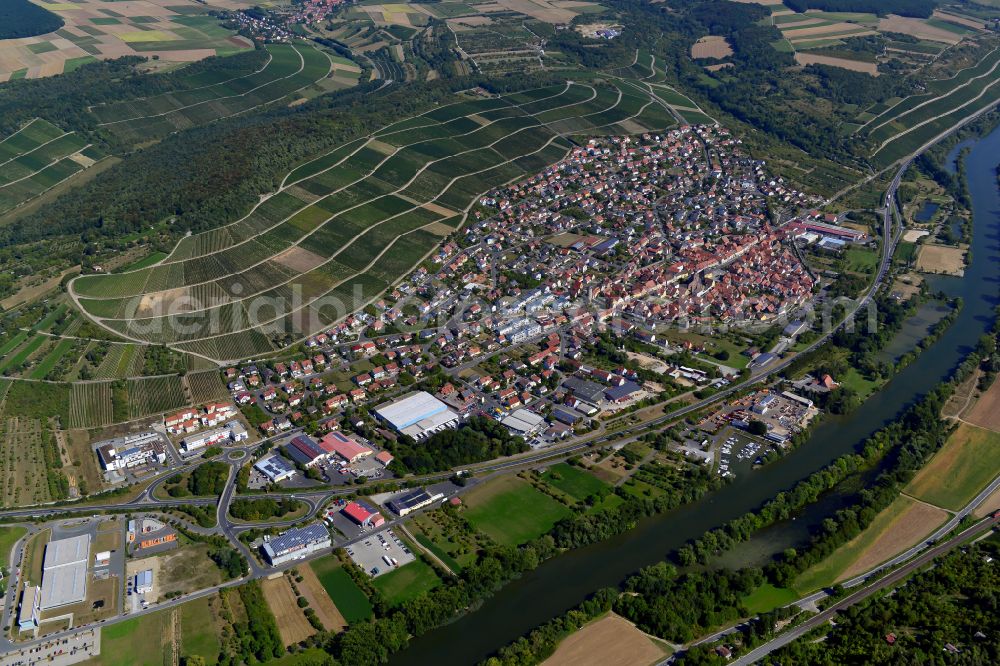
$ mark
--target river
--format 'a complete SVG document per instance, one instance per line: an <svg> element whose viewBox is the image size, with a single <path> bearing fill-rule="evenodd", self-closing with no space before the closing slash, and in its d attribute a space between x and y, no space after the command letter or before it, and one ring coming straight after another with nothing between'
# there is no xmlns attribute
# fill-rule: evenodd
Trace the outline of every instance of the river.
<svg viewBox="0 0 1000 666"><path fill-rule="evenodd" d="M993 310L1000 301L1000 200L995 173L1000 147L1000 128L981 140L962 144L972 148L964 160L973 207L973 263L962 278L941 276L931 279L932 290L963 298L965 304L953 325L925 352L849 416L826 418L807 442L784 457L751 474L744 475L697 502L646 520L617 538L558 555L501 590L477 610L414 639L407 649L392 657L391 666L423 666L427 664L472 665L484 659L499 648L576 605L600 587L619 585L630 573L662 560L683 543L757 506L851 450L948 376L993 322ZM804 516L796 531L803 535L811 520ZM825 505L824 515L838 507Z"/></svg>

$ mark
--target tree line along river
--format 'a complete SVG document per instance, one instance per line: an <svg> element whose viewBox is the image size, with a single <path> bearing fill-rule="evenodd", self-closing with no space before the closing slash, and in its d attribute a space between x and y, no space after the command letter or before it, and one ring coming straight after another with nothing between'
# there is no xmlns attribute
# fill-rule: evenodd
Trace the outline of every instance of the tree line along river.
<svg viewBox="0 0 1000 666"><path fill-rule="evenodd" d="M661 560L687 541L754 508L863 443L865 439L949 376L992 324L994 309L1000 301L1000 200L995 171L1000 153L1000 127L984 138L960 145L972 148L964 159L973 209L973 262L962 277L930 277L931 290L961 297L965 303L955 322L935 343L850 415L826 417L806 443L782 458L750 474L740 476L730 484L692 504L642 521L636 528L609 540L563 553L505 587L475 611L412 640L408 648L392 657L391 666L423 666L430 663L472 665L539 625L571 609L600 587L619 585L631 573ZM787 532L768 534L766 551L778 551L807 535L809 529L841 506L845 496L830 495L799 516L794 525L775 526ZM744 543L728 559L733 566L759 557ZM948 159L953 162L958 147Z"/></svg>

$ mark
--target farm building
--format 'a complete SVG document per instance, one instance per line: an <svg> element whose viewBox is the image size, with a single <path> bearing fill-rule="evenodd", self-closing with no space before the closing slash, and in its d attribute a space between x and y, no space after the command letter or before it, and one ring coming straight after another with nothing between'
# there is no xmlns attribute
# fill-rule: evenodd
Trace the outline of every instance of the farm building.
<svg viewBox="0 0 1000 666"><path fill-rule="evenodd" d="M298 472L289 461L282 457L276 454L257 461L253 466L258 470L274 484L292 477Z"/></svg>
<svg viewBox="0 0 1000 666"><path fill-rule="evenodd" d="M166 459L166 451L162 435L153 431L149 431L139 434L98 442L95 448L99 461L105 470L120 470L149 464L154 461L163 464Z"/></svg>
<svg viewBox="0 0 1000 666"><path fill-rule="evenodd" d="M332 452L349 463L353 463L361 459L373 454L372 449L368 448L357 441L353 438L338 431L334 431L325 435L321 441L323 448Z"/></svg>
<svg viewBox="0 0 1000 666"><path fill-rule="evenodd" d="M286 562L303 558L317 551L331 546L331 540L329 532L325 526L319 523L315 523L302 528L293 528L276 537L272 538L264 543L261 549L264 556L272 566L277 566Z"/></svg>
<svg viewBox="0 0 1000 666"><path fill-rule="evenodd" d="M358 502L349 502L341 511L344 515L357 524L362 527L380 527L385 521L384 517L377 511L373 511Z"/></svg>
<svg viewBox="0 0 1000 666"><path fill-rule="evenodd" d="M401 495L392 499L387 502L387 506L393 511L402 517L414 511L429 505L444 498L443 493L431 493L422 488Z"/></svg>
<svg viewBox="0 0 1000 666"><path fill-rule="evenodd" d="M546 423L543 417L526 409L517 409L509 415L505 417L501 420L501 424L509 430L513 435L525 437L530 437L538 433L544 428Z"/></svg>
<svg viewBox="0 0 1000 666"><path fill-rule="evenodd" d="M86 596L86 583L91 537L89 533L73 537L51 541L46 545L43 563L42 583L40 609L45 610L83 601Z"/></svg>
<svg viewBox="0 0 1000 666"><path fill-rule="evenodd" d="M409 394L395 401L378 406L374 411L377 417L399 433L420 440L442 430L454 427L458 424L460 416L428 392L418 391Z"/></svg>

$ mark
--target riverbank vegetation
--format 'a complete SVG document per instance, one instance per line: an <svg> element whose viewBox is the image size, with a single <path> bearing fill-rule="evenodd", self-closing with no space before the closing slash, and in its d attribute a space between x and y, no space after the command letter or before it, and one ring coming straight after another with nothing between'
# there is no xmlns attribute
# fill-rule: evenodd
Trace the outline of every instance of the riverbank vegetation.
<svg viewBox="0 0 1000 666"><path fill-rule="evenodd" d="M1000 615L996 611L996 590L1000 588L1000 569L995 565L1000 553L1000 544L995 535L985 541L957 550L935 562L933 567L910 576L904 584L869 599L839 614L835 625L826 625L767 656L769 663L785 666L807 663L868 664L931 663L942 659L974 664L995 662L1000 650Z"/></svg>

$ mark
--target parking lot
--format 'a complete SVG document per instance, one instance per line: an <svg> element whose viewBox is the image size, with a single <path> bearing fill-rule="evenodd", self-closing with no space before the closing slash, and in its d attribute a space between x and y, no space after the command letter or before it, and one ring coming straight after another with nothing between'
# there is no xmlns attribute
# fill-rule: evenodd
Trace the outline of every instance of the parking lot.
<svg viewBox="0 0 1000 666"><path fill-rule="evenodd" d="M413 561L415 556L390 528L373 534L367 539L347 548L347 552L354 562L371 576L376 577Z"/></svg>

